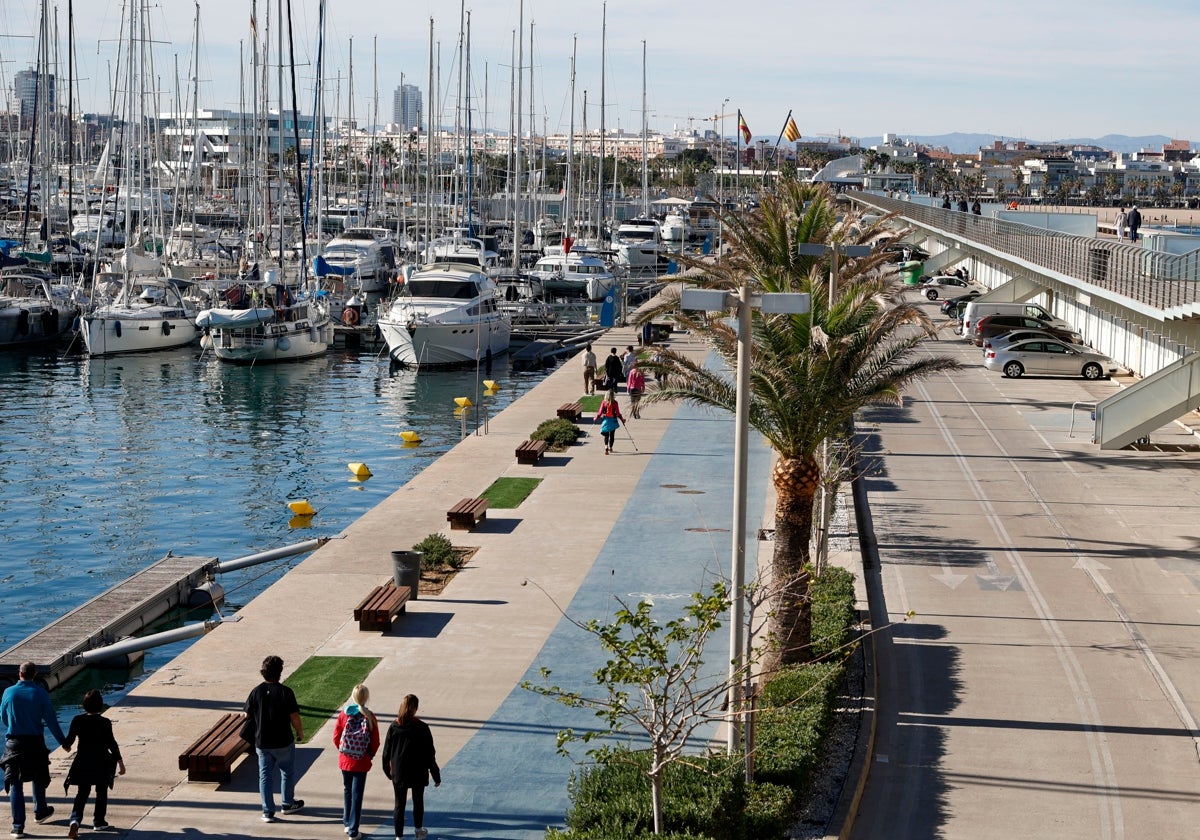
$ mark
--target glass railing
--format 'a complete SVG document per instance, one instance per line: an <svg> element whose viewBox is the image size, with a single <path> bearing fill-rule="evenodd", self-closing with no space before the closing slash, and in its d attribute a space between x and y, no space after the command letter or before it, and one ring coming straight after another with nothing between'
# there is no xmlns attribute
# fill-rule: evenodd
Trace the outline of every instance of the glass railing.
<svg viewBox="0 0 1200 840"><path fill-rule="evenodd" d="M941 231L970 243L975 243L1021 259L1056 273L1161 310L1200 303L1200 252L1176 255L1153 252L1134 244L1064 233L999 219L919 204L864 192L853 192L848 196L858 202Z"/></svg>

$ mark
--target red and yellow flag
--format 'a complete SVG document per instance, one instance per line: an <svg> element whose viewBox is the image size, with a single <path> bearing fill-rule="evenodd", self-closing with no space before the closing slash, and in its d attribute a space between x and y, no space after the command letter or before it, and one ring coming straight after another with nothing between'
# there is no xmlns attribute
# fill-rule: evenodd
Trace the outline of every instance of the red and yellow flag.
<svg viewBox="0 0 1200 840"><path fill-rule="evenodd" d="M752 134L744 118L739 109L738 116L738 127L743 139L743 142L747 145L751 144Z"/></svg>
<svg viewBox="0 0 1200 840"><path fill-rule="evenodd" d="M789 117L784 130L784 137L790 142L795 142L801 138L800 132L793 118Z"/></svg>

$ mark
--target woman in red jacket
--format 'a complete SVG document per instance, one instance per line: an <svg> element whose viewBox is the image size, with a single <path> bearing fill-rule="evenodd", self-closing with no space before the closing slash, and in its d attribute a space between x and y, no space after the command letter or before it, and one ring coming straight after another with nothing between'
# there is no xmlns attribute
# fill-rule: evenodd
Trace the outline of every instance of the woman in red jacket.
<svg viewBox="0 0 1200 840"><path fill-rule="evenodd" d="M350 702L338 715L332 740L339 751L339 767L342 772L344 791L343 823L345 832L351 840L358 839L366 777L372 766L372 759L380 747L379 726L375 715L368 709L369 691L365 685L357 684L352 691Z"/></svg>

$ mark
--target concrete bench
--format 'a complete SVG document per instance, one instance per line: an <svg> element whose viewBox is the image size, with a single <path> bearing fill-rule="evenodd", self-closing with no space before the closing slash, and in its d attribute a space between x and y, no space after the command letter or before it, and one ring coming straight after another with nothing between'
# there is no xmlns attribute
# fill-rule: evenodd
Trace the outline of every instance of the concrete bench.
<svg viewBox="0 0 1200 840"><path fill-rule="evenodd" d="M485 498L464 498L454 505L446 514L452 530L471 530L481 521L486 520L486 510L490 502Z"/></svg>
<svg viewBox="0 0 1200 840"><path fill-rule="evenodd" d="M580 402L573 402L564 404L557 409L557 417L570 420L575 423L581 418L583 411L582 406Z"/></svg>
<svg viewBox="0 0 1200 840"><path fill-rule="evenodd" d="M388 631L395 617L404 611L411 594L409 587L397 587L393 581L374 587L353 612L353 618L358 621L360 631Z"/></svg>
<svg viewBox="0 0 1200 840"><path fill-rule="evenodd" d="M548 443L544 440L526 440L516 448L515 452L516 460L520 464L536 465L546 450Z"/></svg>
<svg viewBox="0 0 1200 840"><path fill-rule="evenodd" d="M250 751L253 746L241 737L240 732L246 720L246 714L240 712L225 714L206 732L179 755L179 769L187 771L188 782L196 781L226 783L230 781L233 766L241 755Z"/></svg>

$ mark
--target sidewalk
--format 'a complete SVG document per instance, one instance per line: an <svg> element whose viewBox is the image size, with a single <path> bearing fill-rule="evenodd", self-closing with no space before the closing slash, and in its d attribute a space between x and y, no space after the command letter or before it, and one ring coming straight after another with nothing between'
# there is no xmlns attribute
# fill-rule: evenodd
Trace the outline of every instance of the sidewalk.
<svg viewBox="0 0 1200 840"><path fill-rule="evenodd" d="M547 826L562 824L572 763L555 752L558 729L591 727L595 720L519 687L549 667L555 683L586 687L602 653L594 641L563 618L559 606L577 621L610 616L617 600L650 598L668 609L729 571L733 417L666 405L649 406L618 436L615 454L605 457L597 427L585 423L582 443L565 453L547 455L538 467L516 465L513 449L561 404L579 399L583 379L575 358L491 421L488 434L467 438L322 549L307 558L240 612L240 622L222 626L154 674L110 712L129 770L114 790L109 821L140 838L197 837L341 838L341 780L332 743L332 721L298 750L298 795L306 804L303 811L267 825L259 820L256 761L250 756L237 767L230 785L185 782L176 756L224 711L239 710L267 653L283 656L286 675L312 655L379 656L381 661L368 679L374 709L388 722L404 694L415 693L436 740L444 785L426 791L426 825L432 837L540 840ZM544 481L517 510L489 510L486 522L472 533L453 531L454 544L481 547L442 595L413 601L387 634L359 632L350 612L369 588L391 574L390 551L408 548L432 532L448 533L444 512L460 498L478 494L500 476L537 476ZM365 836L392 838L390 785L377 767L368 778L362 830ZM771 452L758 440L751 441L749 522L763 521ZM614 330L596 345L597 356L637 341L634 330ZM29 831L29 837L63 836L69 807L59 800L60 819ZM706 658L719 671L728 661L726 634L717 634ZM704 359L706 346L677 334L670 346ZM55 759L54 785L62 779L68 762L59 752ZM753 570L758 544L747 545L747 568Z"/></svg>

